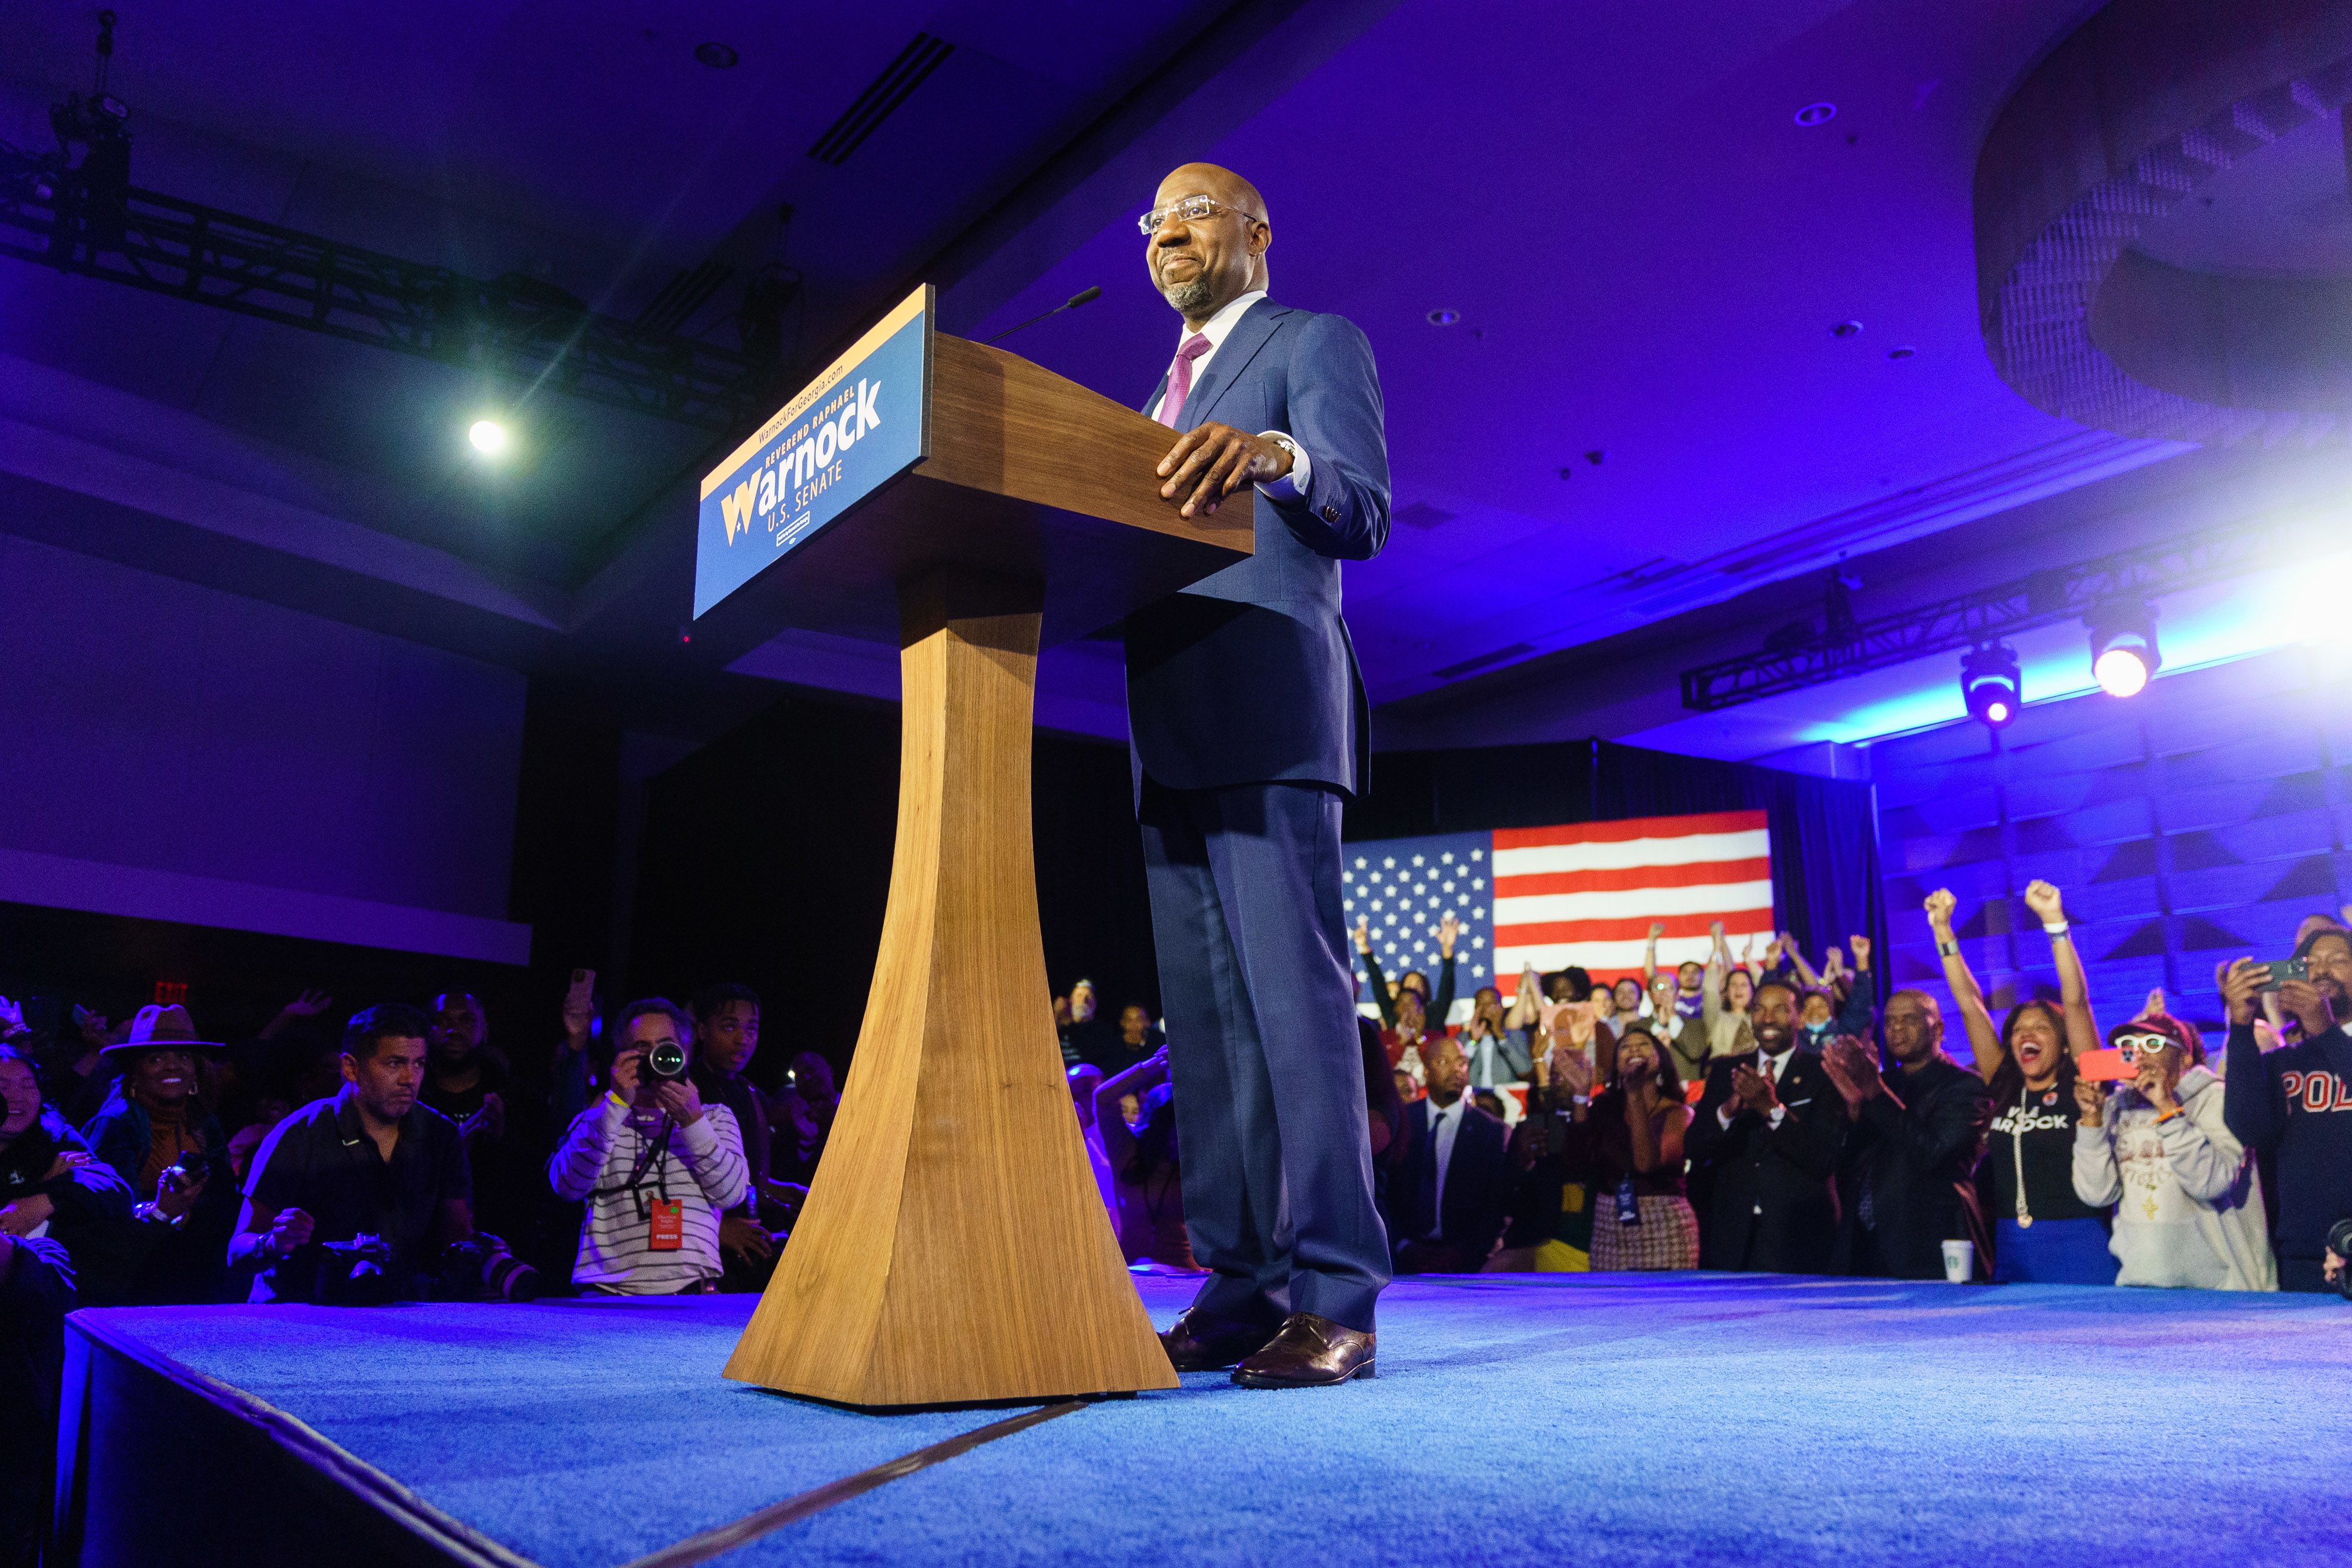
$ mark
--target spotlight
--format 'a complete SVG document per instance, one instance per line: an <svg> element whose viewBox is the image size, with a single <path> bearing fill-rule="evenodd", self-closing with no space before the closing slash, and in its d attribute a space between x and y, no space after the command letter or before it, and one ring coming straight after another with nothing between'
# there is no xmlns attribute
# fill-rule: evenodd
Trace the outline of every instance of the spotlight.
<svg viewBox="0 0 2352 1568"><path fill-rule="evenodd" d="M2005 727L2013 721L2022 705L2019 661L2013 650L2000 643L1972 650L1963 656L1961 680L1968 715L1995 730Z"/></svg>
<svg viewBox="0 0 2352 1568"><path fill-rule="evenodd" d="M2162 664L2155 634L2153 612L2145 602L2122 601L2099 607L2089 620L2093 673L2099 686L2109 695L2120 698L2132 696L2143 690Z"/></svg>
<svg viewBox="0 0 2352 1568"><path fill-rule="evenodd" d="M489 456L503 455L509 444L509 432L503 423L496 420L485 418L472 423L467 434L470 444L480 454Z"/></svg>

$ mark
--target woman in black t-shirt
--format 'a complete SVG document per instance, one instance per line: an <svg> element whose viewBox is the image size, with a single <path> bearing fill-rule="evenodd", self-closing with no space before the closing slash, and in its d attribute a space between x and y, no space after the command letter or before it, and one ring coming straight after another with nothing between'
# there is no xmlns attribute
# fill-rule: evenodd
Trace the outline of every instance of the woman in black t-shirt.
<svg viewBox="0 0 2352 1568"><path fill-rule="evenodd" d="M2076 1119L2074 1051L2097 1049L2099 1041L2082 965L2071 941L2059 891L2038 880L2026 889L2026 903L2042 920L2061 980L2061 1001L2029 999L2012 1008L1997 1034L1980 992L1951 932L1953 894L1938 889L1927 904L1946 976L1967 1028L1977 1068L1992 1091L1996 1112L1982 1167L1996 1223L1991 1277L1997 1282L2114 1284L2117 1263L2109 1249L2106 1213L2076 1198L2071 1173Z"/></svg>

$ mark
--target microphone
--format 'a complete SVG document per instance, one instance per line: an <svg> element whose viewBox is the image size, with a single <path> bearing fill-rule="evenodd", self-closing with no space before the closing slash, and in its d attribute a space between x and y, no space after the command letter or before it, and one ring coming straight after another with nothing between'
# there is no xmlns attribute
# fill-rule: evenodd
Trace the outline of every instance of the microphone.
<svg viewBox="0 0 2352 1568"><path fill-rule="evenodd" d="M1027 320L1007 329L982 341L986 344L992 344L1006 337L1060 313L1087 304L1099 298L1103 291L1100 286L1091 286L1072 297L1063 304Z"/></svg>

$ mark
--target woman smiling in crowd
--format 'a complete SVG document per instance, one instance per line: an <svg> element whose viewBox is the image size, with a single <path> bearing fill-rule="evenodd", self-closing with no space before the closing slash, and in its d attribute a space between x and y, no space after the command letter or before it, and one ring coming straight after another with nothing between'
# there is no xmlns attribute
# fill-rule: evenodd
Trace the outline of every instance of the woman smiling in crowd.
<svg viewBox="0 0 2352 1568"><path fill-rule="evenodd" d="M1996 1108L1983 1168L1995 1228L1992 1278L1998 1282L2113 1284L2117 1274L2104 1209L2078 1197L2073 1174L2078 1107L2074 1054L2096 1048L2097 1033L2088 1003L2085 976L2070 937L2058 889L2038 880L2026 889L2025 902L2043 922L2061 980L2061 1001L2028 999L2013 1007L1998 1030L1950 926L1957 900L1947 889L1931 894L1925 906L1948 984L1967 1029L1977 1070L1991 1088Z"/></svg>

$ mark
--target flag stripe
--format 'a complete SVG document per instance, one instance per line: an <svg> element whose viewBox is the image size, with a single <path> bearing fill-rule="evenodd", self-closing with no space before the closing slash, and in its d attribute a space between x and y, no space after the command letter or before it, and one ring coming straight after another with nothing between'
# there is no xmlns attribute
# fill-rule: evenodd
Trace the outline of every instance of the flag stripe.
<svg viewBox="0 0 2352 1568"><path fill-rule="evenodd" d="M1493 916L1498 929L1514 925L1564 919L1655 918L1665 921L1686 915L1729 919L1728 912L1769 911L1773 900L1769 880L1643 888L1624 891L1567 893L1497 899Z"/></svg>
<svg viewBox="0 0 2352 1568"><path fill-rule="evenodd" d="M1769 833L1760 831L1640 838L1595 843L1536 846L1495 852L1494 869L1497 877L1689 864L1769 857Z"/></svg>
<svg viewBox="0 0 2352 1568"><path fill-rule="evenodd" d="M1643 839L1665 839L1684 836L1766 831L1769 818L1764 810L1758 810L1627 820L1528 829L1497 829L1492 834L1495 852L1551 846L1614 842Z"/></svg>
<svg viewBox="0 0 2352 1568"><path fill-rule="evenodd" d="M1769 881L1770 867L1769 855L1738 860L1700 862L1676 865L1652 865L1523 874L1498 874L1494 881L1494 893L1498 899L1556 894L1618 891Z"/></svg>
<svg viewBox="0 0 2352 1568"><path fill-rule="evenodd" d="M1653 916L1543 920L1496 925L1496 945L1498 950L1534 945L1582 942L1646 941ZM1723 919L1728 941L1733 926L1740 927L1742 935L1770 924L1770 909L1754 910L1656 917L1655 923L1665 925L1667 937L1707 938L1710 921Z"/></svg>
<svg viewBox="0 0 2352 1568"><path fill-rule="evenodd" d="M1493 982L1508 994L1524 962L1549 971L1575 964L1605 979L1639 971L1653 919L1668 926L1657 952L1664 966L1709 956L1708 922L1721 919L1735 956L1758 937L1769 941L1773 923L1770 833L1762 811L1737 811L1498 831L1469 831L1349 843L1343 872L1342 902L1350 925L1362 919L1370 946L1391 981L1410 967L1437 974L1434 927L1449 911L1462 921L1456 1009L1475 987Z"/></svg>
<svg viewBox="0 0 2352 1568"><path fill-rule="evenodd" d="M1639 977L1647 944L1641 939L1609 942L1542 943L1524 946L1498 946L1495 953L1496 983L1507 998L1515 993L1517 977L1525 965L1532 963L1539 972L1549 972L1573 965L1584 967L1597 980L1606 981L1629 975ZM1660 945L1660 965L1664 968L1687 961L1704 961L1709 945L1703 937L1676 946L1670 941ZM1736 952L1748 933L1735 933L1731 938Z"/></svg>

